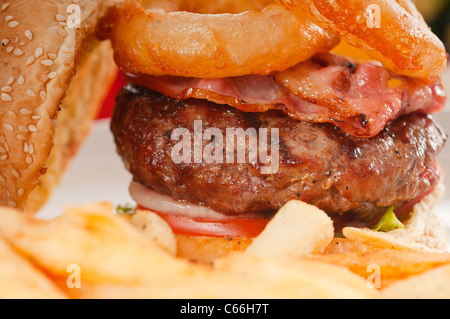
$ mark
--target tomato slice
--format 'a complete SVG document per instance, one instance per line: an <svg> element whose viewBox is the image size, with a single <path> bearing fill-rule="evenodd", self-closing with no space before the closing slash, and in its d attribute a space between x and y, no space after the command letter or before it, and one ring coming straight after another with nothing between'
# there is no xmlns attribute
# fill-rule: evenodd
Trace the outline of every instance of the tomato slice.
<svg viewBox="0 0 450 319"><path fill-rule="evenodd" d="M150 211L157 214L167 222L175 233L178 234L194 236L223 237L244 237L253 238L259 235L266 226L270 219L261 218L249 219L231 219L219 220L196 218L184 216L162 213L148 209L139 205L137 209L142 209Z"/></svg>

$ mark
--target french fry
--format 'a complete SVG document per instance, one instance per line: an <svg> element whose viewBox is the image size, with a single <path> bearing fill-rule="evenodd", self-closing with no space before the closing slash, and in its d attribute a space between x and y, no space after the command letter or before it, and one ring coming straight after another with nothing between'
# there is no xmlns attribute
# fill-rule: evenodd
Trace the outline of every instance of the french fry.
<svg viewBox="0 0 450 319"><path fill-rule="evenodd" d="M407 278L407 279L398 281L381 290L379 298L386 299L450 299L450 263L424 272L418 275Z"/></svg>
<svg viewBox="0 0 450 319"><path fill-rule="evenodd" d="M15 298L22 299L66 299L67 297L54 283L32 264L12 248L0 237L0 299L11 299Z"/></svg>
<svg viewBox="0 0 450 319"><path fill-rule="evenodd" d="M297 200L292 200L285 204L275 215L263 231L246 249L246 254L276 258L294 258L311 253L318 253L324 250L334 237L334 230L332 221L327 214L316 207Z"/></svg>
<svg viewBox="0 0 450 319"><path fill-rule="evenodd" d="M379 293L375 290L368 288L364 280L346 269L323 263L306 261L288 263L271 259L235 253L216 261L214 268L205 268L203 272L187 276L178 276L170 283L164 283L122 286L108 284L95 286L85 294L84 298L146 298L268 298L315 298L319 299L330 298L336 299L351 298L377 298Z"/></svg>
<svg viewBox="0 0 450 319"><path fill-rule="evenodd" d="M172 230L165 220L164 220L156 214L149 211L138 210L131 216L130 220L132 224L142 231L145 236L151 241L172 255L176 255L177 251L177 240Z"/></svg>
<svg viewBox="0 0 450 319"><path fill-rule="evenodd" d="M364 278L367 278L374 273L375 269L379 270L380 280L380 288L386 287L396 281L404 279L408 277L416 275L431 269L450 263L450 253L427 252L402 250L376 250L371 252L361 253L348 253L324 255L314 255L306 257L306 259L325 262L349 269L352 272L359 275Z"/></svg>
<svg viewBox="0 0 450 319"><path fill-rule="evenodd" d="M176 260L157 246L151 243L133 226L119 217L112 214L112 205L104 203L69 208L63 214L49 221L38 220L32 217L8 210L0 212L0 234L14 247L22 253L30 258L39 266L55 277L63 280L73 274L66 269L71 265L76 265L79 269L80 282L87 284L105 282L118 283L123 282L132 283L165 281L166 277L176 276L181 273L192 270L189 264L181 260Z"/></svg>
<svg viewBox="0 0 450 319"><path fill-rule="evenodd" d="M412 242L396 235L388 233L376 231L371 230L366 228L344 227L342 231L345 237L352 240L359 241L364 244L372 246L379 249L409 250L414 251L437 252L438 250L433 249L421 244Z"/></svg>
<svg viewBox="0 0 450 319"><path fill-rule="evenodd" d="M301 259L290 260L269 258L245 254L246 253L234 253L215 261L215 269L234 273L244 278L251 279L251 282L260 282L270 286L273 291L279 291L280 295L296 296L296 298L318 298L322 299L335 298L343 299L348 298L373 298L377 295L377 291L368 287L364 279L354 274L344 267L340 267L326 263Z"/></svg>
<svg viewBox="0 0 450 319"><path fill-rule="evenodd" d="M363 253L370 252L378 249L373 246L357 240L353 240L346 238L337 238L337 237L332 240L322 253L323 255L334 254L353 253L351 252Z"/></svg>

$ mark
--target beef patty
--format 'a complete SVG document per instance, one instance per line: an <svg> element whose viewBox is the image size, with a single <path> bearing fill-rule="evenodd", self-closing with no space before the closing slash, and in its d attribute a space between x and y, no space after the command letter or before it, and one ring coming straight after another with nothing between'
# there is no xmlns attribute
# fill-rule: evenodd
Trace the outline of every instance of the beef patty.
<svg viewBox="0 0 450 319"><path fill-rule="evenodd" d="M370 219L382 213L391 205L398 206L432 189L440 178L440 171L433 169L435 158L445 143L446 135L430 116L422 114L412 114L401 117L391 123L378 135L367 140L347 135L331 124L314 124L297 121L275 110L262 113L246 113L230 107L196 99L180 101L134 85L129 85L118 94L111 127L119 153L135 180L158 192L182 201L204 205L224 214L237 214L277 210L290 199L299 199L319 207L330 214L352 213L363 219ZM178 128L185 128L194 135L194 120L201 120L203 131L209 128L217 128L225 134L227 128L279 128L279 170L273 174L262 174L259 163L184 163L176 164L171 156L172 149L180 141L172 140L172 132Z"/></svg>

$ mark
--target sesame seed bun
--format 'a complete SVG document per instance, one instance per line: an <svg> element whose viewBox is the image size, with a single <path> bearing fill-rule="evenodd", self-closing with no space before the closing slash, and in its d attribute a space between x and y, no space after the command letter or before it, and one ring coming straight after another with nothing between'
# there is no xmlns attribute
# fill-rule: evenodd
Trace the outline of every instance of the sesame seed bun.
<svg viewBox="0 0 450 319"><path fill-rule="evenodd" d="M95 40L96 25L106 10L107 2L84 0L61 0L55 1L33 0L5 0L0 4L0 26L1 34L0 59L1 63L0 86L0 205L5 205L34 213L43 205L62 172L89 130L89 122L97 113L99 107L117 71L112 59L109 43L100 43ZM71 25L75 13L74 8L79 8L80 15L79 28ZM66 121L72 117L73 122Z"/></svg>

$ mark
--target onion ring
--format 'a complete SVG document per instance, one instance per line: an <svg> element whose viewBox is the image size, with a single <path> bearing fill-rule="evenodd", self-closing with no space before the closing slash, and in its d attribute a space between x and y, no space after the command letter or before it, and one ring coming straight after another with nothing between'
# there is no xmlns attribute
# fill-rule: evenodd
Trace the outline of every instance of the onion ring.
<svg viewBox="0 0 450 319"><path fill-rule="evenodd" d="M381 63L390 70L402 75L424 79L438 76L446 69L447 57L444 45L437 36L432 33L413 4L407 0L392 1L388 0L278 0L290 9L308 14L312 20L325 29L335 31L346 41L352 45L363 50L371 58ZM380 11L380 25L370 24L368 13L373 7Z"/></svg>
<svg viewBox="0 0 450 319"><path fill-rule="evenodd" d="M216 0L214 1L208 0L146 0L142 3L142 7L147 10L162 10L166 12L177 11L184 11L196 13L207 14L234 13L241 13L247 11L261 11L268 5L274 2L273 0Z"/></svg>
<svg viewBox="0 0 450 319"><path fill-rule="evenodd" d="M269 74L274 71L283 70L309 58L317 52L327 52L340 41L334 33L323 30L304 15L292 12L281 5L274 3L266 7L261 11L249 11L238 14L202 14L187 12L165 12L161 10L146 10L142 5L142 0L129 0L119 7L112 17L110 35L114 50L116 63L123 71L131 73L136 72L154 75L171 75L189 77L216 78L254 74Z"/></svg>

